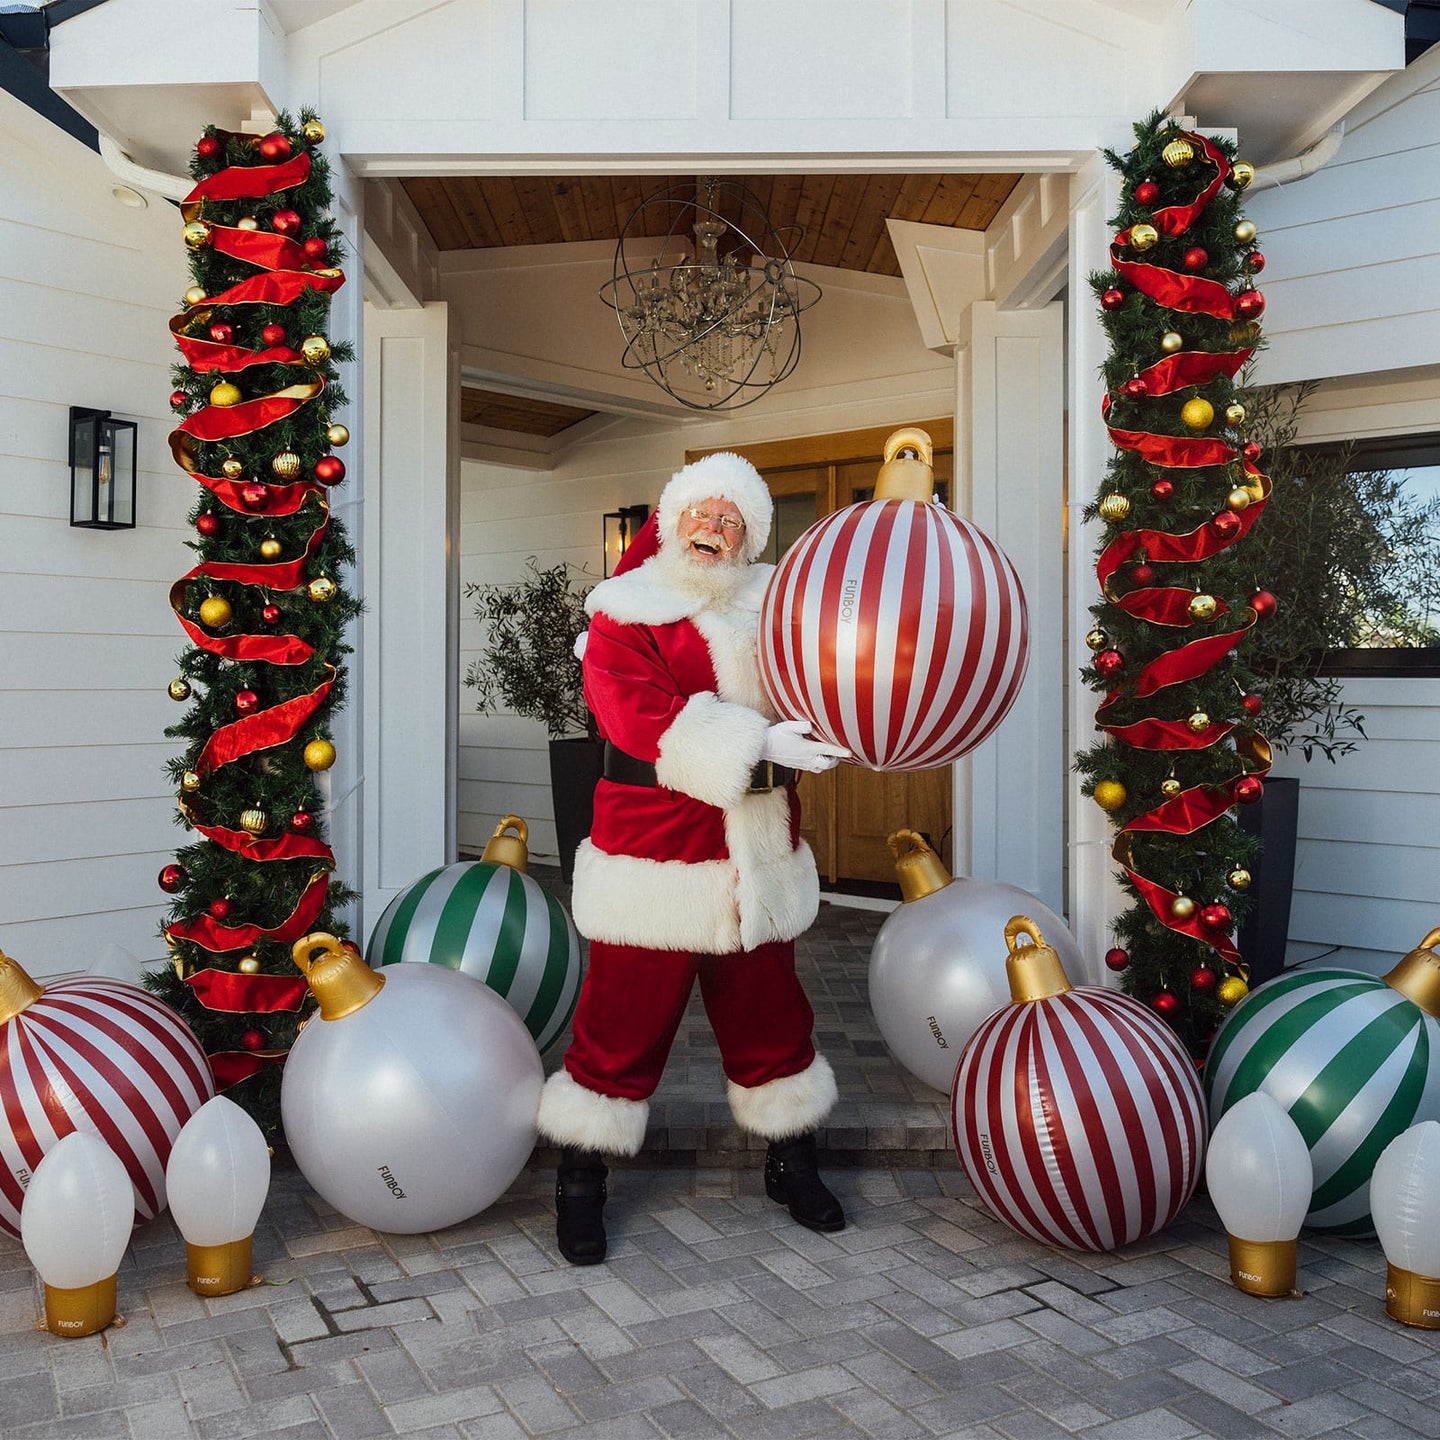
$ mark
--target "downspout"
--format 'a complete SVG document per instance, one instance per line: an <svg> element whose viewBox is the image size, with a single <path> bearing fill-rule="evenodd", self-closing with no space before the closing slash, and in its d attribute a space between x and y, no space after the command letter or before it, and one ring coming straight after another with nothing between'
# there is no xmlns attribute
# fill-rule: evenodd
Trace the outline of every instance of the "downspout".
<svg viewBox="0 0 1440 1440"><path fill-rule="evenodd" d="M1317 171L1329 162L1339 150L1345 130L1344 121L1336 123L1324 137L1297 156L1257 169L1251 184L1247 188L1247 194L1300 180Z"/></svg>
<svg viewBox="0 0 1440 1440"><path fill-rule="evenodd" d="M102 132L99 135L99 152L106 165L126 186L156 194L177 202L183 200L195 186L192 180L144 167L130 159L110 136ZM1261 174L1257 173L1255 183L1259 182Z"/></svg>

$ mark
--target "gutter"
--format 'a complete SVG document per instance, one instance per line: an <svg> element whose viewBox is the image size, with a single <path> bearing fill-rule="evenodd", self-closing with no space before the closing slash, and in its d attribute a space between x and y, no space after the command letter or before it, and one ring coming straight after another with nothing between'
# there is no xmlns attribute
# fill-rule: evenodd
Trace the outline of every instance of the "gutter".
<svg viewBox="0 0 1440 1440"><path fill-rule="evenodd" d="M1342 121L1335 124L1325 136L1297 156L1257 169L1251 184L1245 189L1248 194L1298 181L1317 171L1327 164L1339 150L1345 131L1345 125Z"/></svg>

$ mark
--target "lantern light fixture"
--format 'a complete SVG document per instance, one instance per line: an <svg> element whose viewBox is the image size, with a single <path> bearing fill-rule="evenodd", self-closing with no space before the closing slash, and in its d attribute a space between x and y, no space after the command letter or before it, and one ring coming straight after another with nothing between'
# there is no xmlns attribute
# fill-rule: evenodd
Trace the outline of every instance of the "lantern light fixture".
<svg viewBox="0 0 1440 1440"><path fill-rule="evenodd" d="M649 517L650 508L643 504L623 506L615 512L606 512L603 517L604 576L608 578L641 527Z"/></svg>
<svg viewBox="0 0 1440 1440"><path fill-rule="evenodd" d="M70 522L72 527L110 530L136 528L137 423L113 418L110 411L71 406L69 412Z"/></svg>

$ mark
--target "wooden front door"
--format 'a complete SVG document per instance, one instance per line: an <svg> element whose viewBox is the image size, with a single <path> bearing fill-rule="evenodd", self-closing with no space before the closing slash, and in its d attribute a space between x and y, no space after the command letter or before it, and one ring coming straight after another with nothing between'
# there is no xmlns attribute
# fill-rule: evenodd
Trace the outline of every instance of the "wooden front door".
<svg viewBox="0 0 1440 1440"><path fill-rule="evenodd" d="M880 773L844 763L830 773L803 776L800 785L804 835L813 848L822 880L894 882L894 863L885 840L892 831L907 827L925 834L948 867L951 863L952 767L927 771ZM776 504L768 561L776 562L812 522L834 510L870 497L883 456L883 442L898 426L730 448L751 461L765 478ZM953 422L947 419L921 422L934 441L934 465L937 491L948 503L953 475ZM686 458L691 461L710 451L692 451Z"/></svg>

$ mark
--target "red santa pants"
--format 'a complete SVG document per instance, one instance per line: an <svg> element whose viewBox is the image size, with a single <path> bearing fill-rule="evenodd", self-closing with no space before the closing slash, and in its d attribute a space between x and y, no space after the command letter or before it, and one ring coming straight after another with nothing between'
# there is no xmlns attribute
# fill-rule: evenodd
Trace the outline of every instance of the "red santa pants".
<svg viewBox="0 0 1440 1440"><path fill-rule="evenodd" d="M774 942L750 951L721 956L654 950L592 940L587 970L573 1022L573 1040L564 1058L565 1070L584 1088L611 1097L645 1101L655 1091L697 975L705 1009L720 1048L724 1072L734 1083L749 1088L803 1072L814 1062L813 1012L795 972L793 942Z"/></svg>

